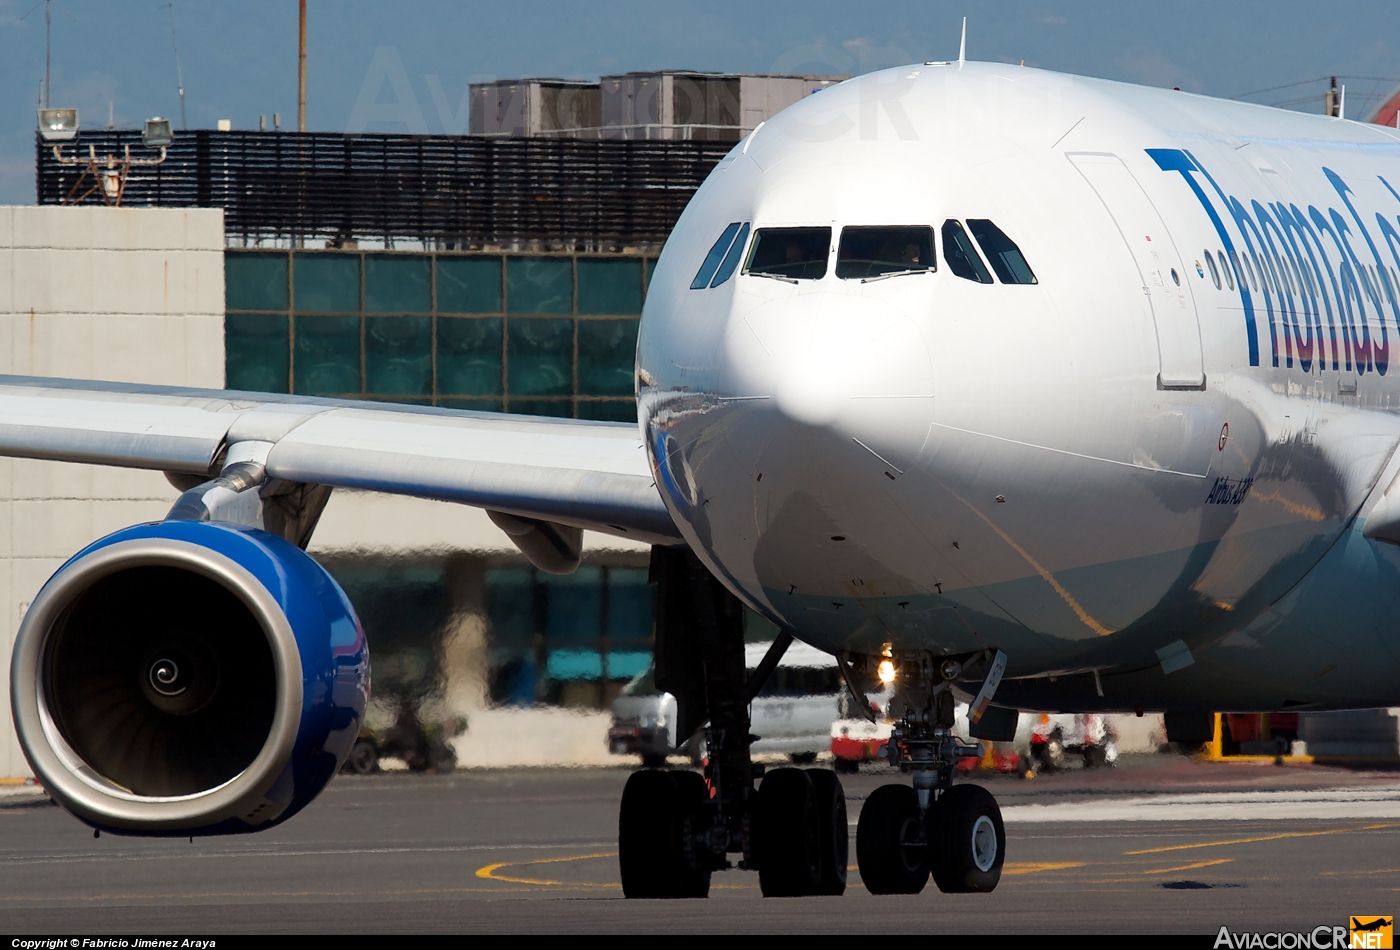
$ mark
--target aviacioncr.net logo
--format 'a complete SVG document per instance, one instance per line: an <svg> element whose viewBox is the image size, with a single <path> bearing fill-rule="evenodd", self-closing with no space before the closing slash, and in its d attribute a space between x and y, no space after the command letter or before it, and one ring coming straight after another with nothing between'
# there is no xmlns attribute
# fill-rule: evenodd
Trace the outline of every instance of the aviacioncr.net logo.
<svg viewBox="0 0 1400 950"><path fill-rule="evenodd" d="M1233 950L1323 950L1342 950L1353 947L1382 949L1392 947L1392 917L1362 916L1349 917L1348 926L1321 925L1309 931L1291 932L1231 932L1227 926L1220 926L1213 948L1229 948Z"/></svg>

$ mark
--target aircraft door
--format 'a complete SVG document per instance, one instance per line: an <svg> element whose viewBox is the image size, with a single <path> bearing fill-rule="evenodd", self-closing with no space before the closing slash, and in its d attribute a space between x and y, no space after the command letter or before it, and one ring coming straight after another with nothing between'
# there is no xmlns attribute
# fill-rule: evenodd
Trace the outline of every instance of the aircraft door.
<svg viewBox="0 0 1400 950"><path fill-rule="evenodd" d="M1118 229L1134 261L1153 316L1159 349L1159 385L1168 389L1201 389L1205 384L1200 330L1187 271L1156 209L1123 161L1110 153L1066 153L1068 157L1098 195Z"/></svg>

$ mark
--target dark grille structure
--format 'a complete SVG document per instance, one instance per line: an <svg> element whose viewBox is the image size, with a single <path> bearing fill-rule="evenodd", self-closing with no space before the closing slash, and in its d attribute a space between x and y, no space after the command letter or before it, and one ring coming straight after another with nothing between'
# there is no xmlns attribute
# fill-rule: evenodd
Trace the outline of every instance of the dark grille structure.
<svg viewBox="0 0 1400 950"><path fill-rule="evenodd" d="M442 249L536 246L580 250L660 247L691 196L733 143L701 141L586 141L563 139L490 139L473 136L305 133L197 130L178 134L163 165L133 168L122 203L127 206L223 207L229 243L375 240L390 248L399 240ZM37 138L37 199L40 204L64 203L84 167L59 164L48 144ZM83 131L76 143L64 145L64 157L87 157L91 145L100 161L130 146L133 157L150 157L136 130ZM100 191L88 196L83 203L103 203Z"/></svg>

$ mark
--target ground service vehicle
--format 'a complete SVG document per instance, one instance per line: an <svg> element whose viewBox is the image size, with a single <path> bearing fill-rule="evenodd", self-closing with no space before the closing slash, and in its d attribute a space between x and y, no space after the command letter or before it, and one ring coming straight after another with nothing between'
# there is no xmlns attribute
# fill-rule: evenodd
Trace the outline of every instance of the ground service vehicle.
<svg viewBox="0 0 1400 950"><path fill-rule="evenodd" d="M839 670L829 655L802 644L792 644L750 706L751 731L759 737L750 746L752 753L785 753L796 763L809 764L829 748L829 738L844 687ZM608 745L615 754L641 754L646 765L661 766L669 753L679 751L674 733L676 698L655 688L653 669L649 669L626 686L613 705ZM751 675L773 644L763 642L746 644L746 672ZM704 736L693 736L680 743L697 765L705 758Z"/></svg>

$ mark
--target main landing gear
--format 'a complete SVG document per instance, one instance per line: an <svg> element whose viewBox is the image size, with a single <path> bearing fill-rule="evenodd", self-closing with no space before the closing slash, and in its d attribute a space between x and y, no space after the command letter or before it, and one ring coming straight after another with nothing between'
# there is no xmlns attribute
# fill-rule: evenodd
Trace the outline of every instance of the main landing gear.
<svg viewBox="0 0 1400 950"><path fill-rule="evenodd" d="M765 774L736 840L729 838L725 810L709 797L708 777L687 771L646 770L633 773L624 789L619 821L619 856L624 894L630 898L680 898L708 896L712 871L732 868L726 853L733 850L743 855L738 867L758 870L762 894L770 897L844 894L849 859L846 806L843 791L833 772L823 769L780 768Z"/></svg>
<svg viewBox="0 0 1400 950"><path fill-rule="evenodd" d="M892 784L879 787L864 803L857 830L857 859L863 883L872 894L911 894L921 892L930 876L942 892L990 892L999 883L1005 855L1005 833L1000 811L992 795L979 785L952 785L952 775L957 758L980 754L978 747L961 745L952 734L955 703L944 679L935 684L927 674L936 660L922 653L905 658L900 669L900 686L894 702L905 710L888 743L890 764L912 774L912 787Z"/></svg>
<svg viewBox="0 0 1400 950"><path fill-rule="evenodd" d="M844 893L848 861L848 823L844 793L834 773L824 769L779 768L767 773L750 759L749 705L792 639L781 635L751 678L746 680L742 605L685 549L654 548L651 577L658 584L656 684L676 696L678 709L677 736L692 736L702 724L707 753L702 772L645 770L633 774L625 787L619 817L619 859L624 894L631 898L706 897L712 872L732 867L730 855L738 856L738 867L757 870L764 896L799 896Z"/></svg>
<svg viewBox="0 0 1400 950"><path fill-rule="evenodd" d="M655 681L677 698L676 736L692 736L702 725L708 755L702 772L645 770L632 774L624 788L619 818L619 861L624 894L629 898L707 897L713 871L735 867L759 871L761 892L768 897L839 895L845 891L849 858L848 821L844 792L835 772L822 768L765 770L751 761L748 707L792 639L782 634L748 681L745 676L742 606L687 549L653 548L651 571L658 588ZM998 884L1004 857L1005 837L1000 813L992 796L979 786L951 786L956 758L978 751L953 739L953 699L947 687L963 664L920 651L901 656L896 702L904 713L888 745L892 764L912 774L913 786L889 785L877 789L861 810L857 838L858 864L866 888L876 894L918 893L931 875L942 891L990 891Z"/></svg>

